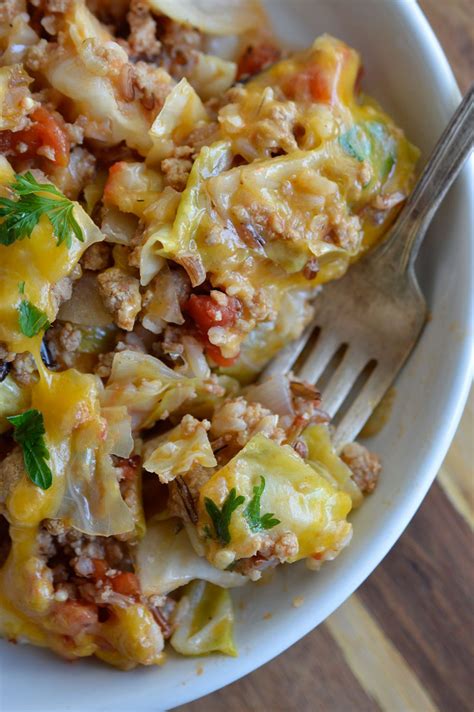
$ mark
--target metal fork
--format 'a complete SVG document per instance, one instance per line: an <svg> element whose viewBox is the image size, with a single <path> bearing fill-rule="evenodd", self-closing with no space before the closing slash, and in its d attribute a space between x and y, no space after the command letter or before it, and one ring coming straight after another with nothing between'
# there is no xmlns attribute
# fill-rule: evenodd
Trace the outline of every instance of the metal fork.
<svg viewBox="0 0 474 712"><path fill-rule="evenodd" d="M427 229L442 200L461 169L472 147L474 131L474 85L462 101L438 142L416 185L385 242L351 267L343 278L325 286L314 301L316 316L299 339L286 346L264 371L260 381L292 371L297 377L315 384L338 353L345 352L323 389L323 407L335 421L334 445L338 449L355 438L395 378L417 342L427 318L427 307L415 274L415 261ZM347 398L358 388L357 394Z"/></svg>

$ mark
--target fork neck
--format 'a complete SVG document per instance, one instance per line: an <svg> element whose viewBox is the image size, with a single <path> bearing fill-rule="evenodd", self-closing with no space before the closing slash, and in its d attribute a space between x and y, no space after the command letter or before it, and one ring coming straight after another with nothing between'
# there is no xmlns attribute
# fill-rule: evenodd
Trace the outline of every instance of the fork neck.
<svg viewBox="0 0 474 712"><path fill-rule="evenodd" d="M467 93L444 131L429 159L413 191L407 200L387 241L379 248L377 258L390 263L399 271L404 272L412 269L428 227L439 206L461 169L473 146L474 126L474 84Z"/></svg>

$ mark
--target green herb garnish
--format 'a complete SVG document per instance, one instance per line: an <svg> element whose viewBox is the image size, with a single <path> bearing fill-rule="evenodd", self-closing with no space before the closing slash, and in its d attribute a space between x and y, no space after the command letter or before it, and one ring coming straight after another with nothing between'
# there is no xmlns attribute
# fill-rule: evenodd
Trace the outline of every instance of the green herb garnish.
<svg viewBox="0 0 474 712"><path fill-rule="evenodd" d="M50 325L47 315L28 300L23 299L20 303L18 310L19 312L19 323L20 331L26 336L30 338L37 335L41 331L48 329Z"/></svg>
<svg viewBox="0 0 474 712"><path fill-rule="evenodd" d="M0 225L0 244L9 245L17 241L31 236L33 230L39 222L42 215L47 215L52 227L58 246L65 242L68 248L71 247L73 234L80 242L84 240L82 231L73 213L74 203L63 195L54 185L38 183L31 172L21 175L15 175L15 182L9 187L19 196L16 200L0 197L0 217L4 218Z"/></svg>
<svg viewBox="0 0 474 712"><path fill-rule="evenodd" d="M52 473L46 461L50 456L44 440L45 431L43 417L40 411L34 409L30 409L21 414L7 417L7 420L13 425L14 429L13 438L22 448L25 467L27 473L31 481L36 485L45 490L51 486L52 482Z"/></svg>
<svg viewBox="0 0 474 712"><path fill-rule="evenodd" d="M396 143L392 135L389 130L383 123L375 121L365 121L356 124L338 138L339 143L345 152L352 157L361 162L370 158L372 163L378 172L380 180L385 180L389 175L396 161Z"/></svg>
<svg viewBox="0 0 474 712"><path fill-rule="evenodd" d="M356 124L338 138L339 143L346 153L361 162L368 158L371 152L371 144L365 132L360 126Z"/></svg>
<svg viewBox="0 0 474 712"><path fill-rule="evenodd" d="M232 514L245 500L243 495L236 496L236 489L232 487L220 510L214 501L207 497L204 500L206 510L211 519L213 524L214 532L211 531L209 527L206 527L205 532L208 536L217 540L224 546L229 544L231 539L229 530L229 526Z"/></svg>
<svg viewBox="0 0 474 712"><path fill-rule="evenodd" d="M253 491L253 496L249 503L244 511L244 514L251 530L254 532L270 529L279 524L281 521L275 518L273 513L267 513L262 516L260 516L261 497L265 488L265 478L261 476L259 485L254 486Z"/></svg>

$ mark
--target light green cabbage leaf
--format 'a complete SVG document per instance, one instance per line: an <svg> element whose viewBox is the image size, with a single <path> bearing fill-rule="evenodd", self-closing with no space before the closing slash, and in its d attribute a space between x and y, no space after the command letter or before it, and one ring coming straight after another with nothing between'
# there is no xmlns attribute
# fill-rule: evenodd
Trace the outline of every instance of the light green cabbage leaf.
<svg viewBox="0 0 474 712"><path fill-rule="evenodd" d="M136 429L150 427L158 420L166 418L186 402L195 397L198 379L192 379L175 372L158 359L153 356L133 351L124 351L115 354L109 380L101 396L102 406L125 406L131 418L132 428Z"/></svg>
<svg viewBox="0 0 474 712"><path fill-rule="evenodd" d="M217 464L207 433L206 427L201 422L190 415L186 415L178 426L148 442L144 449L145 460L143 465L146 470L157 474L161 482L165 484L173 480L176 476L187 473L195 464L204 467L212 467Z"/></svg>
<svg viewBox="0 0 474 712"><path fill-rule="evenodd" d="M209 122L209 116L200 98L193 87L189 83L184 77L171 91L166 98L162 108L150 128L149 135L153 145L146 158L147 165L159 165L162 160L172 155L176 146L184 143L186 138L194 129Z"/></svg>
<svg viewBox="0 0 474 712"><path fill-rule="evenodd" d="M188 585L178 605L176 614L177 628L170 640L172 647L182 655L190 656L207 654L213 652L219 652L235 657L237 653L233 637L234 617L231 597L227 591L212 584L201 581L196 581Z"/></svg>
<svg viewBox="0 0 474 712"><path fill-rule="evenodd" d="M148 522L146 534L137 546L135 560L136 569L144 595L166 594L196 579L211 582L225 588L240 586L246 583L248 579L240 574L229 571L221 571L210 564L207 559L197 554L192 545L186 531L178 518L173 518L161 521L157 518L153 518Z"/></svg>
<svg viewBox="0 0 474 712"><path fill-rule="evenodd" d="M12 426L5 418L19 413L28 408L30 401L30 393L28 388L20 385L13 379L9 374L0 384L0 433L7 432Z"/></svg>
<svg viewBox="0 0 474 712"><path fill-rule="evenodd" d="M329 482L338 489L348 494L351 498L353 507L357 507L362 503L363 497L360 490L352 478L352 473L350 469L337 454L330 439L329 429L326 424L314 424L307 427L302 434L302 438L306 444L308 449L308 454L306 461L322 476Z"/></svg>

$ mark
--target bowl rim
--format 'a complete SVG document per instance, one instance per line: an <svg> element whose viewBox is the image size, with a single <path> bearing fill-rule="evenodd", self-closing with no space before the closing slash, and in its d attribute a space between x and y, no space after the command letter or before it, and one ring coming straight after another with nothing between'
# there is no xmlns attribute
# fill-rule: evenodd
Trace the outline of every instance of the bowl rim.
<svg viewBox="0 0 474 712"><path fill-rule="evenodd" d="M174 701L168 710L210 694L236 681L270 661L313 630L339 607L349 596L353 594L389 552L414 516L436 476L456 431L467 399L472 380L474 349L473 338L474 322L473 287L472 282L464 286L464 296L467 306L463 326L468 333L456 352L456 362L452 386L445 407L444 428L438 429L430 451L425 457L411 489L401 492L385 523L383 534L372 541L365 557L359 559L356 566L347 565L347 574L335 589L331 597L325 596L317 608L305 607L289 626L282 623L274 627L266 639L248 655L242 652L235 665L200 676L194 675L191 682L174 685ZM449 63L433 30L416 0L394 0L397 10L424 54L436 65L437 81L442 86L448 111L454 111L461 95ZM142 671L142 677L130 683L130 693L118 699L111 696L106 708L100 700L92 709L103 712L107 710L136 709L142 712L163 710L160 698L160 677L156 678L156 696L150 694L149 674L154 671ZM457 182L463 182L463 205L467 217L471 216L471 225L474 218L474 156L471 156ZM61 709L77 712L81 709L80 693L72 696L69 705L63 705ZM13 700L4 700L1 688L2 673L0 653L0 702L5 701L11 710L27 710L12 705ZM474 250L474 241L471 236L467 248L472 262ZM60 709L52 698L52 710ZM16 683L20 682L20 676L16 676ZM163 696L169 699L170 692Z"/></svg>

